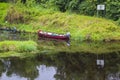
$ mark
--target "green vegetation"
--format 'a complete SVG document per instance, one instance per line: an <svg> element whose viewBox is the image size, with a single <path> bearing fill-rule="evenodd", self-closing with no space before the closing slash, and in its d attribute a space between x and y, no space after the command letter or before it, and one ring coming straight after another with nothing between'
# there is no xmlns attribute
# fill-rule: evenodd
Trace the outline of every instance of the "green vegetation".
<svg viewBox="0 0 120 80"><path fill-rule="evenodd" d="M42 41L38 47L39 51L40 49L40 53L48 54L61 53L59 52L72 53L89 53L100 54L115 53L119 52L120 50L120 44L119 46L120 42L114 42L116 43L112 42L108 43L110 42L106 43L107 42L81 42L71 41L71 46L68 47L66 44L67 43L59 42L53 42L55 43L48 41L44 41L43 42Z"/></svg>
<svg viewBox="0 0 120 80"><path fill-rule="evenodd" d="M42 54L57 54L62 52L69 53L73 53L71 54L78 53L93 53L95 54L116 53L120 51L120 47L119 42L115 43L114 43L110 42L112 43L96 42L89 43L87 42L88 43L84 42L78 42L74 41L76 42L72 41L71 44L72 45L68 47L65 42L58 42L54 41L56 42L50 41L42 41L38 42L38 46L35 42L31 41L4 41L0 42L0 55L1 53L0 57L22 57L20 58L28 57L32 57Z"/></svg>
<svg viewBox="0 0 120 80"><path fill-rule="evenodd" d="M6 51L11 51L24 52L31 52L37 50L37 44L35 42L31 41L4 41L0 42L0 50L1 52Z"/></svg>
<svg viewBox="0 0 120 80"><path fill-rule="evenodd" d="M63 12L69 11L74 12L80 14L88 15L92 16L96 15L96 5L99 4L105 4L106 8L106 10L104 11L99 11L100 16L102 16L106 18L111 19L118 22L120 25L120 10L119 9L120 5L120 1L118 0L57 0L55 3L55 4L58 8L59 9L61 10L59 11L65 11Z"/></svg>
<svg viewBox="0 0 120 80"><path fill-rule="evenodd" d="M120 5L119 0L113 0L115 1L111 0L0 0L0 2L7 2L16 4L16 2L18 6L21 3L28 7L29 7L33 6L32 7L36 5L38 5L44 8L48 9L53 8L51 9L56 9L62 12L68 12L66 11L73 12L79 14L89 15L91 16L96 15L96 5L99 4L105 4L106 8L106 10L104 11L100 11L100 16L105 16L103 17L107 18L117 21L119 24L120 22L120 13L119 15L120 11L119 9Z"/></svg>
<svg viewBox="0 0 120 80"><path fill-rule="evenodd" d="M37 25L41 24L39 25L44 26L46 27L41 27L39 28L45 30L49 31L62 32L60 33L70 32L73 39L78 40L88 40L88 39L96 41L94 40L101 40L101 41L105 39L106 40L116 40L118 39L119 41L120 37L119 39L120 33L119 35L120 28L113 23L112 21L108 20L108 21L104 19L95 18L95 17L82 16L74 14L62 13L58 13L60 12L50 15L45 15L40 17L39 19L40 23L36 23L36 25L39 24Z"/></svg>
<svg viewBox="0 0 120 80"><path fill-rule="evenodd" d="M0 51L1 55L0 56L3 57L14 56L12 57L17 56L26 56L24 55L29 54L29 56L37 52L37 44L35 42L31 41L3 41L1 42L0 43Z"/></svg>
<svg viewBox="0 0 120 80"><path fill-rule="evenodd" d="M9 4L5 3L0 3L0 24L4 23L5 21L5 19L7 12L8 9L7 9L9 6Z"/></svg>
<svg viewBox="0 0 120 80"><path fill-rule="evenodd" d="M2 58L15 57L21 58L34 57L37 55L34 53L25 53L27 52L22 53L18 52L10 51L8 52L6 52L0 53L0 55L1 53L0 58Z"/></svg>
<svg viewBox="0 0 120 80"><path fill-rule="evenodd" d="M45 30L43 31L48 31L58 33L63 33L70 32L71 34L71 38L75 40L79 40L84 41L82 40L87 40L98 41L96 40L103 41L103 40L106 41L120 40L120 27L115 24L116 23L110 20L99 18L86 16L82 15L74 14L68 12L64 13L57 11L53 8L47 9L40 6L42 5L32 5L28 7L28 5L25 6L25 5L21 3L17 3L13 5L10 5L9 3L10 7L9 8L5 7L3 8L8 11L7 12L5 19L0 21L1 25L5 26L9 26L11 27L16 26L17 28L18 29L27 31L32 32L36 32L40 29ZM9 4L7 3L1 3L1 5L7 5ZM20 7L21 5L22 7L22 8Z"/></svg>
<svg viewBox="0 0 120 80"><path fill-rule="evenodd" d="M24 30L30 32L36 32L40 29L44 31L52 32L57 33L64 34L68 32L72 33L71 34L71 45L73 45L69 47L65 45L67 44L59 45L56 46L57 43L52 43L48 42L46 46L46 43L41 43L38 48L39 48L40 52L38 53L53 53L65 51L66 52L82 52L87 51L91 53L103 53L114 52L115 50L113 46L117 47L117 51L119 51L119 46L117 45L109 46L109 44L104 45L100 43L94 43L90 45L82 43L81 45L80 41L107 41L105 42L114 41L120 41L120 28L117 22L119 22L119 11L113 8L114 10L110 9L114 6L110 6L113 4L114 5L116 4L119 9L119 5L115 2L115 3L108 1L103 3L110 3L106 6L110 7L105 10L107 11L107 15L102 18L97 18L95 12L96 14L96 6L97 2L96 0L90 1L92 0L80 0L82 1L76 0L70 0L66 1L62 0L54 1L56 0L44 0L40 1L36 0L17 0L11 1L9 0L9 3L7 0L6 3L0 3L0 27L11 27L15 26L19 30ZM22 55L20 54L23 53L37 53L37 47L36 43L30 41L26 42L13 41L7 41L3 42L0 42L0 52L5 53L1 56L11 55L10 56L17 54L16 56ZM109 18L111 19L113 16L115 21L109 20L104 18ZM88 6L88 3L90 3L89 6L92 6L90 7L85 7ZM76 44L78 40L79 44L77 46ZM100 17L101 15L103 13L100 13ZM90 15L91 16L86 16L86 15ZM109 49L113 48L113 50ZM74 42L72 41L77 40Z"/></svg>

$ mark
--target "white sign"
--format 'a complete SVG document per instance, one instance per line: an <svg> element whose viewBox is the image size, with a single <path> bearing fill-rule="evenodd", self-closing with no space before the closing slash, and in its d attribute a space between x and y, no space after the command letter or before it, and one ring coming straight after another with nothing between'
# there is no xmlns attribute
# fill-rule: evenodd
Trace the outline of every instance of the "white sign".
<svg viewBox="0 0 120 80"><path fill-rule="evenodd" d="M105 5L97 5L97 10L105 10Z"/></svg>
<svg viewBox="0 0 120 80"><path fill-rule="evenodd" d="M98 59L97 61L97 65L102 66L104 66L104 60L102 60Z"/></svg>

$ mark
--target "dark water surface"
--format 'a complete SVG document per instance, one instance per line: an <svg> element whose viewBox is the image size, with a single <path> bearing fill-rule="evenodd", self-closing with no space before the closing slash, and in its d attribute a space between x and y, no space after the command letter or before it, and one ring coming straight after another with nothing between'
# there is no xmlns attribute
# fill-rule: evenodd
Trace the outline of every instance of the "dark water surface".
<svg viewBox="0 0 120 80"><path fill-rule="evenodd" d="M41 54L36 57L32 58L26 58L22 59L14 57L10 58L0 58L0 80L120 80L120 48L118 43L113 45L110 43L104 44L102 43L100 47L95 43L93 44L88 43L88 44L85 48L84 45L80 44L80 46L78 44L72 44L73 47L74 45L78 48L80 47L81 51L82 52L71 53L61 52L57 54ZM5 31L0 31L0 41L9 40L32 40L37 41L37 37L36 34L28 33L16 33ZM105 51L107 53L105 54L93 54L94 53L101 52L101 53ZM86 52L82 50L82 49L86 50ZM105 47L107 48L104 48ZM92 52L93 50L93 53Z"/></svg>
<svg viewBox="0 0 120 80"><path fill-rule="evenodd" d="M72 54L66 53L59 53L61 54L48 55L42 54L34 58L24 58L26 59L12 58L0 59L0 80L120 80L120 53L111 53L108 55L107 53L106 55L104 54L98 55L86 53L76 53ZM98 60L104 60L104 65L100 66L101 65L97 65L96 60L100 59Z"/></svg>

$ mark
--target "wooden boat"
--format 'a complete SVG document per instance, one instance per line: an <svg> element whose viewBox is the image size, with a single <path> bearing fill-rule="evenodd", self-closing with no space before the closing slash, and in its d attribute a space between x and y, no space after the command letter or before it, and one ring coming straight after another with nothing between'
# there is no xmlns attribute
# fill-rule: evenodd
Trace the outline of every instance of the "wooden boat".
<svg viewBox="0 0 120 80"><path fill-rule="evenodd" d="M70 39L70 33L69 32L66 34L58 34L47 32L45 32L41 30L39 30L38 33L39 40L41 38L46 38L58 40L63 40L68 42Z"/></svg>

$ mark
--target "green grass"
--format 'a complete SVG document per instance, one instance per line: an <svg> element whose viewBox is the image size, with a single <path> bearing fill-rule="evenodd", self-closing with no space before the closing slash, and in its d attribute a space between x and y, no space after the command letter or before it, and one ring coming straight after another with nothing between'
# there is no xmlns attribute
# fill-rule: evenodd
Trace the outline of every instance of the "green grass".
<svg viewBox="0 0 120 80"><path fill-rule="evenodd" d="M31 41L4 41L0 42L0 57L19 57L21 58L32 57L36 56L40 54L57 54L61 52L72 53L87 53L102 54L111 53L116 52L116 53L120 51L120 42L115 43L111 43L95 42L90 43L82 42L78 42L74 41L76 42L72 41L71 44L71 46L67 46L65 42L58 42L46 41L42 41L38 43L38 46L35 42Z"/></svg>
<svg viewBox="0 0 120 80"><path fill-rule="evenodd" d="M58 33L62 33L65 34L66 32L70 32L71 34L71 39L83 41L86 40L99 41L103 41L103 40L107 41L116 40L120 40L120 26L117 26L114 21L109 20L100 18L93 17L81 15L69 13L62 13L57 11L53 9L46 9L38 5L37 5L33 7L26 7L22 4L18 6L19 5L12 5L8 4L13 7L15 8L16 14L11 15L14 16L15 20L13 19L12 23L11 24L7 23L0 23L4 26L11 26L9 27L16 26L17 28L18 29L23 30L31 32L36 32L40 29L46 31ZM15 23L16 21L16 15L22 15L23 19L24 20L19 23ZM9 8L5 7L2 9L0 10L5 11L8 9ZM3 3L0 7L4 5L9 5L4 3ZM4 12L0 12L0 14L2 13ZM3 13L7 14L5 12ZM19 17L18 20L19 22ZM2 17L4 17L3 15Z"/></svg>
<svg viewBox="0 0 120 80"><path fill-rule="evenodd" d="M8 52L12 51L22 53L29 53L32 52L30 53L37 51L37 44L35 42L31 41L3 41L1 42L0 43L0 52Z"/></svg>
<svg viewBox="0 0 120 80"><path fill-rule="evenodd" d="M5 3L0 3L0 23L4 23L5 22L4 19L7 13L9 6L9 4Z"/></svg>
<svg viewBox="0 0 120 80"><path fill-rule="evenodd" d="M37 43L33 41L1 41L0 44L0 57L18 57L22 58L29 57L34 57L38 51L37 47Z"/></svg>
<svg viewBox="0 0 120 80"><path fill-rule="evenodd" d="M67 46L66 43L62 42L54 42L54 43L50 41L44 41L43 42L42 41L38 47L39 51L40 49L40 53L48 54L52 54L61 52L72 53L87 53L102 54L111 53L115 52L115 53L120 51L120 44L119 46L120 42L113 42L109 43L108 41L108 43L102 42L83 42L71 41L71 46Z"/></svg>
<svg viewBox="0 0 120 80"><path fill-rule="evenodd" d="M41 26L40 28L46 31L56 32L59 33L63 33L70 32L73 39L79 40L77 39L86 40L88 35L91 40L95 40L112 39L116 39L114 40L120 39L120 32L119 34L120 30L120 27L115 25L113 21L108 20L99 18L92 17L79 15L75 14L63 13L57 12L59 13L56 13L52 15L45 15L40 17L39 20L40 21L39 24L37 22L36 25L40 25Z"/></svg>
<svg viewBox="0 0 120 80"><path fill-rule="evenodd" d="M8 52L6 52L0 53L1 54L0 57L1 58L13 57L24 58L30 57L34 57L38 54L34 53L30 54L32 53L23 53L11 51Z"/></svg>

